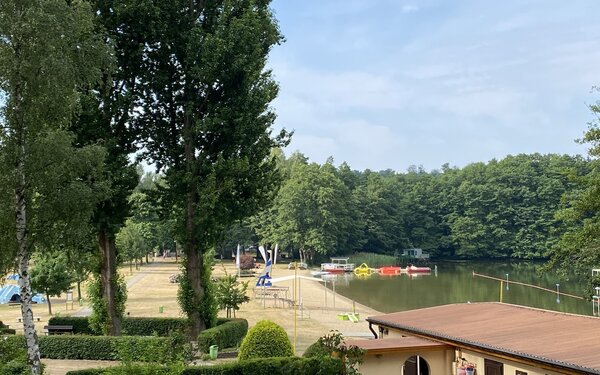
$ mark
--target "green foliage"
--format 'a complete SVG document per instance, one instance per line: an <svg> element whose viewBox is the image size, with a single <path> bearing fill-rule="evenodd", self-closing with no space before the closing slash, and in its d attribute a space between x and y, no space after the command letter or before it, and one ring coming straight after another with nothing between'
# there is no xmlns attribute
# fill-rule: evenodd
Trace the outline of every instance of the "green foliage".
<svg viewBox="0 0 600 375"><path fill-rule="evenodd" d="M133 336L122 336L118 337L110 336L62 335L40 336L40 350L42 358L59 359L72 359L124 361L134 361L160 363L172 363L182 361L190 351L185 345L181 335L174 335L169 337ZM25 348L25 340L23 336L8 336L6 342L12 350Z"/></svg>
<svg viewBox="0 0 600 375"><path fill-rule="evenodd" d="M307 358L320 357L328 357L332 355L333 351L332 349L328 347L319 339L319 340L307 347L307 348L303 354L303 357Z"/></svg>
<svg viewBox="0 0 600 375"><path fill-rule="evenodd" d="M600 125L598 118L600 111L600 102L596 102L589 106L594 118L584 136L579 142L588 144L589 148L588 152L590 156L594 158L590 163L590 169L586 170L571 168L569 176L571 182L575 185L574 189L563 196L564 205L556 217L565 225L565 230L559 242L554 244L548 253L550 260L543 269L556 269L564 275L567 270L573 271L588 280L588 291L593 292L594 288L600 285L600 280L592 280L590 269L600 267L600 253L598 249L600 245L600 159ZM596 86L595 91L599 91Z"/></svg>
<svg viewBox="0 0 600 375"><path fill-rule="evenodd" d="M198 313L201 320L207 328L215 327L217 320L218 307L214 291L214 284L211 277L211 271L214 259L214 251L211 250L204 254L203 268L200 274L201 283L204 287L204 291L203 295L199 297L194 291L191 285L191 281L187 274L187 268L184 261L184 266L182 270L182 277L180 278L177 299L179 304L188 317L193 315L194 313Z"/></svg>
<svg viewBox="0 0 600 375"><path fill-rule="evenodd" d="M235 311L240 309L241 304L250 301L250 299L246 294L248 286L248 282L239 282L236 275L230 275L225 272L225 276L218 279L215 284L215 297L220 309L226 309L226 317L230 319L233 311L233 317L235 317Z"/></svg>
<svg viewBox="0 0 600 375"><path fill-rule="evenodd" d="M359 264L366 263L369 267L373 267L375 268L385 266L395 266L398 260L395 256L391 255L371 253L359 252L349 255L349 263Z"/></svg>
<svg viewBox="0 0 600 375"><path fill-rule="evenodd" d="M9 326L5 325L1 320L0 323L0 335L13 335L17 332L13 329L10 329Z"/></svg>
<svg viewBox="0 0 600 375"><path fill-rule="evenodd" d="M52 314L50 296L58 296L62 293L70 289L74 279L73 273L69 270L67 254L63 252L51 252L47 251L36 255L34 261L34 265L31 269L31 285L34 290L43 291L49 300L47 302L50 316Z"/></svg>
<svg viewBox="0 0 600 375"><path fill-rule="evenodd" d="M279 357L294 356L292 345L284 329L275 323L267 320L262 320L249 330L240 347L239 356L240 360L259 358Z"/></svg>
<svg viewBox="0 0 600 375"><path fill-rule="evenodd" d="M182 333L174 332L165 338L130 336L123 336L114 342L115 348L117 352L117 357L126 364L130 364L134 362L142 362L163 364L182 363L190 362L193 358L193 353L191 345Z"/></svg>
<svg viewBox="0 0 600 375"><path fill-rule="evenodd" d="M31 373L27 363L27 355L24 339L13 339L14 336L3 338L5 337L0 336L0 373L8 375L27 375Z"/></svg>
<svg viewBox="0 0 600 375"><path fill-rule="evenodd" d="M337 331L331 331L330 333L320 338L317 343L328 352L333 353L337 353L339 358L343 358L344 365L342 373L350 375L359 375L358 368L357 370L358 365L362 363L365 352L365 350L353 345L346 345L342 334Z"/></svg>
<svg viewBox="0 0 600 375"><path fill-rule="evenodd" d="M168 336L170 333L178 331L182 332L186 330L188 323L186 319L178 318L137 317L124 317L122 324L122 329L124 334L132 336ZM49 320L49 325L69 325L73 326L73 334L79 334L92 335L99 334L91 329L88 317L66 317L51 317Z"/></svg>
<svg viewBox="0 0 600 375"><path fill-rule="evenodd" d="M220 324L215 327L207 329L201 332L197 338L198 346L198 350L208 354L209 346L216 345L221 349L236 347L242 342L248 331L248 322L244 319L233 319L229 320L221 320Z"/></svg>
<svg viewBox="0 0 600 375"><path fill-rule="evenodd" d="M234 223L251 215L271 199L280 179L270 154L273 148L288 144L285 130L273 137L270 131L276 117L269 106L278 93L277 85L266 65L268 53L282 38L267 1L234 1L222 2L199 2L193 6L180 2L154 2L148 15L152 18L144 45L152 45L152 53L144 53L144 68L138 81L144 93L137 119L144 125L141 129L146 137L145 154L165 175L165 188L161 190L161 199L177 215L176 232L186 254L187 270L180 285L179 301L192 326L192 334L197 335L201 329L214 325L216 306L209 282L210 276L202 262L203 253L218 245L224 231Z"/></svg>
<svg viewBox="0 0 600 375"><path fill-rule="evenodd" d="M71 371L66 375L184 375L338 375L341 364L340 360L335 358L312 358L282 357L280 358L254 359L237 362L233 362L211 366L188 367L184 368L180 366L141 365L123 366L101 369L95 369Z"/></svg>
<svg viewBox="0 0 600 375"><path fill-rule="evenodd" d="M116 244L119 250L119 255L122 260L132 262L140 259L150 252L151 249L148 237L150 237L149 229L145 223L141 223L128 219L125 224L117 234L116 237Z"/></svg>
<svg viewBox="0 0 600 375"><path fill-rule="evenodd" d="M167 336L172 333L177 332L184 332L188 325L187 319L177 318L167 318L145 317L127 317L123 319L122 328L124 334L134 336L148 336L152 335L163 336Z"/></svg>
<svg viewBox="0 0 600 375"><path fill-rule="evenodd" d="M314 163L308 165L302 161L292 163L290 175L281 188L273 206L269 213L260 215L263 219L255 223L259 235L268 242L277 242L286 246L292 246L300 251L303 261L305 253L309 260L315 252L322 255L332 254L337 249L346 247L350 232L353 230L350 206L352 199L350 191L337 176L335 170L331 164L320 166Z"/></svg>
<svg viewBox="0 0 600 375"><path fill-rule="evenodd" d="M95 332L104 334L108 334L108 314L106 302L102 296L102 287L100 275L92 275L88 284L88 296L90 304L92 307L92 313L89 319L90 328ZM124 313L127 296L127 292L126 283L122 275L118 275L114 280L113 287L115 291L115 308L118 315L122 317Z"/></svg>

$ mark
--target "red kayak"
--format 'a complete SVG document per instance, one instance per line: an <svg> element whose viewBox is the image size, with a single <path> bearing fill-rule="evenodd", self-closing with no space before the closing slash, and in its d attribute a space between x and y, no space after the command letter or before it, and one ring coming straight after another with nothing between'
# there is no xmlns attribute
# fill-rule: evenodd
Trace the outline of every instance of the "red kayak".
<svg viewBox="0 0 600 375"><path fill-rule="evenodd" d="M387 266L377 269L377 272L381 275L397 275L401 273L402 269L401 267Z"/></svg>
<svg viewBox="0 0 600 375"><path fill-rule="evenodd" d="M412 266L413 265L406 267L405 272L410 273L427 273L431 272L431 268L429 267L422 267Z"/></svg>

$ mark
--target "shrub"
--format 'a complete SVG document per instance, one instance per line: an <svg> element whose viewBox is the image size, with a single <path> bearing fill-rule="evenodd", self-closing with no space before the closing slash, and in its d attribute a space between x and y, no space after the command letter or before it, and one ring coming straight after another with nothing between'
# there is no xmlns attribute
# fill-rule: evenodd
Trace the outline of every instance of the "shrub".
<svg viewBox="0 0 600 375"><path fill-rule="evenodd" d="M7 363L0 366L0 373L4 375L27 375L31 374L31 370L26 360L12 360Z"/></svg>
<svg viewBox="0 0 600 375"><path fill-rule="evenodd" d="M255 264L253 256L249 254L242 254L240 257L240 269L243 270L249 270L255 268Z"/></svg>
<svg viewBox="0 0 600 375"><path fill-rule="evenodd" d="M294 356L292 345L284 329L275 323L267 320L262 320L249 330L240 347L239 358L241 360L256 358L283 357Z"/></svg>
<svg viewBox="0 0 600 375"><path fill-rule="evenodd" d="M202 331L198 337L198 349L206 353L208 352L211 345L218 345L220 349L240 346L239 345L248 332L248 322L244 319L229 319L231 320L218 319L218 326Z"/></svg>
<svg viewBox="0 0 600 375"><path fill-rule="evenodd" d="M182 318L153 318L136 317L134 318L124 318L122 325L122 330L124 334L132 336L152 336L150 335L167 336L173 332L178 331L182 332L186 330L188 325L186 319Z"/></svg>
<svg viewBox="0 0 600 375"><path fill-rule="evenodd" d="M323 344L321 340L318 340L318 341L310 345L305 351L303 355L303 357L307 358L320 357L326 357L331 356L331 355L333 351L329 348Z"/></svg>
<svg viewBox="0 0 600 375"><path fill-rule="evenodd" d="M9 326L5 325L1 320L0 323L0 335L13 335L17 332L14 329L10 329Z"/></svg>
<svg viewBox="0 0 600 375"><path fill-rule="evenodd" d="M210 366L187 367L175 366L168 367L157 365L147 365L121 366L103 369L95 369L71 371L65 375L337 375L341 366L340 360L335 358L314 358L280 357L281 358L256 359Z"/></svg>
<svg viewBox="0 0 600 375"><path fill-rule="evenodd" d="M0 340L0 374L7 375L26 375L32 373L27 363L27 355L25 347L25 341L23 336L16 336L12 335Z"/></svg>
<svg viewBox="0 0 600 375"><path fill-rule="evenodd" d="M67 375L101 375L105 374L106 369L102 368L98 368L100 369L88 369L78 370L69 371L65 374Z"/></svg>

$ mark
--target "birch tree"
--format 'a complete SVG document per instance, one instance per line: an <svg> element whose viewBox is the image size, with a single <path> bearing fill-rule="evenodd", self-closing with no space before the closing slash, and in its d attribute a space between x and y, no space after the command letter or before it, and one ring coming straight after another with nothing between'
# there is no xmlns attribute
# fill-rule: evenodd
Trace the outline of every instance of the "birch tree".
<svg viewBox="0 0 600 375"><path fill-rule="evenodd" d="M107 50L94 33L92 13L87 3L81 1L47 0L1 0L0 5L0 91L2 95L0 122L1 188L3 200L9 196L6 190L12 190L12 226L1 228L0 233L15 237L7 244L14 247L0 253L9 262L16 260L18 268L23 326L32 374L41 374L39 347L31 306L32 297L29 272L29 263L36 241L45 241L51 237L58 238L69 225L89 221L94 192L86 183L96 178L92 172L100 167L103 156L102 149L94 146L78 149L73 148L73 137L65 130L78 107L79 89L99 79L98 65L104 61ZM3 217L0 222L3 226L11 223ZM64 205L55 204L62 197ZM73 199L72 194L84 200ZM73 203L83 204L73 207Z"/></svg>

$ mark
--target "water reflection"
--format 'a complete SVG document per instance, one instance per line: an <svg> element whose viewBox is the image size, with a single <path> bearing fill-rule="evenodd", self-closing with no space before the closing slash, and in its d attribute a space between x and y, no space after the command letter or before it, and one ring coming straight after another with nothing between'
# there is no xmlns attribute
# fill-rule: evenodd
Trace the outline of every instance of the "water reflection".
<svg viewBox="0 0 600 375"><path fill-rule="evenodd" d="M558 283L560 292L581 296L585 294L585 283L572 276L569 280L562 280L554 273L536 274L536 263L484 262L445 262L436 264L431 273L425 274L404 274L392 276L382 276L375 273L362 275L346 274L339 276L327 275L331 279L335 277L337 292L349 298L382 312L394 312L454 303L497 301L502 297L503 302L558 311L588 315L592 315L592 302L562 295L558 299L556 291ZM502 283L502 294L500 281L473 276L474 272L502 279L535 285L550 290L546 291L521 285Z"/></svg>

